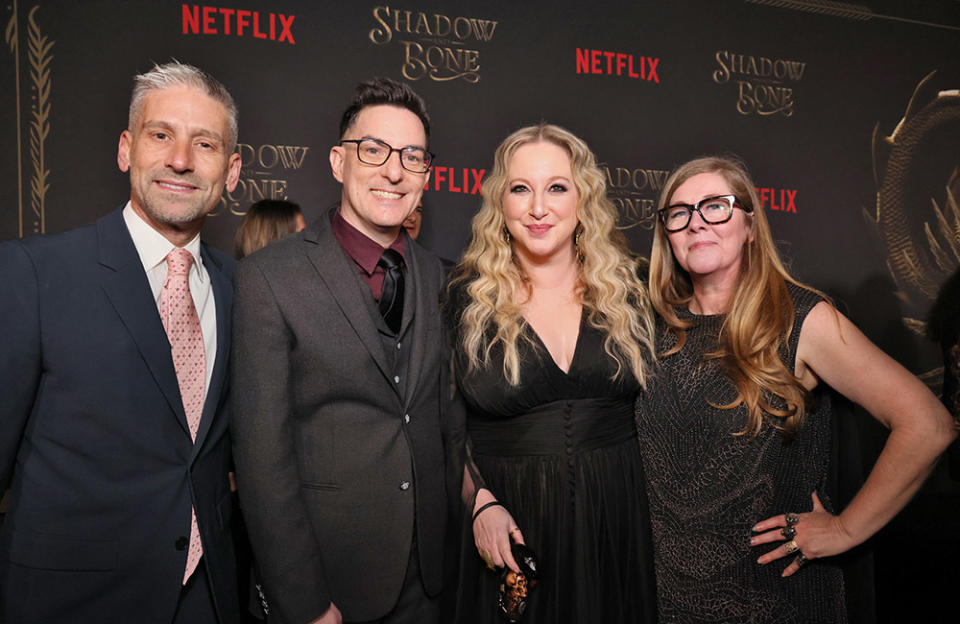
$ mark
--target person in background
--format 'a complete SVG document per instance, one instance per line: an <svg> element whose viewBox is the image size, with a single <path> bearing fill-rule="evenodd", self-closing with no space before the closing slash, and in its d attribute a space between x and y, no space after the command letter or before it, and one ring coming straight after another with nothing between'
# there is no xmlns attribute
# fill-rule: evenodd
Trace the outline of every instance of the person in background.
<svg viewBox="0 0 960 624"><path fill-rule="evenodd" d="M422 224L424 205L422 198L421 200L411 214L404 220L403 225L410 237L415 240L419 237Z"/></svg>
<svg viewBox="0 0 960 624"><path fill-rule="evenodd" d="M832 558L865 541L888 522L914 495L956 433L946 411L922 382L881 351L818 292L792 278L781 262L753 182L741 162L709 156L682 164L666 181L660 199L650 266L650 294L658 315L657 348L661 369L638 401L639 438L646 468L656 554L656 567L661 622L701 622L827 624L847 621L842 571ZM865 484L843 510L837 509L826 486L831 452L831 401L818 390L827 385L864 408L892 431Z"/></svg>
<svg viewBox="0 0 960 624"><path fill-rule="evenodd" d="M243 258L273 242L293 233L301 231L306 227L305 220L298 204L284 200L263 199L251 205L236 233L236 250L235 254L238 260Z"/></svg>

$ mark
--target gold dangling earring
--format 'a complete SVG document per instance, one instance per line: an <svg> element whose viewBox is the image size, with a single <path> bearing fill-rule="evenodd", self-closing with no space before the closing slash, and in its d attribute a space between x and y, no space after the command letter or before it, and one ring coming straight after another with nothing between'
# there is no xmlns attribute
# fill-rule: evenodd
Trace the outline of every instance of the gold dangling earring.
<svg viewBox="0 0 960 624"><path fill-rule="evenodd" d="M511 242L511 235L507 227L505 226L504 225L503 232L503 238L505 242L509 245Z"/></svg>
<svg viewBox="0 0 960 624"><path fill-rule="evenodd" d="M582 248L580 244L580 238L583 232L583 228L582 223L578 223L578 224L575 230L575 238L574 242L576 254L577 261L582 264L584 261L584 256Z"/></svg>

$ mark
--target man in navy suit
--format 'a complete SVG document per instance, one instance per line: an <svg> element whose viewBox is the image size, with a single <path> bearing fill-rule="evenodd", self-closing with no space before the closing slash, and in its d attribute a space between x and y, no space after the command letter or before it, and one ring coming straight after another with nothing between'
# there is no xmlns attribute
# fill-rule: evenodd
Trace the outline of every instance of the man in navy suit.
<svg viewBox="0 0 960 624"><path fill-rule="evenodd" d="M234 557L230 531L229 442L222 407L227 380L232 294L232 259L200 243L199 232L206 215L217 206L223 189L233 190L239 178L236 104L221 83L194 67L173 62L136 77L128 125L119 140L118 165L130 173L131 193L127 205L89 225L62 234L0 244L0 325L4 333L0 364L0 488L10 487L10 503L0 536L0 621L59 623L230 623L238 621Z"/></svg>

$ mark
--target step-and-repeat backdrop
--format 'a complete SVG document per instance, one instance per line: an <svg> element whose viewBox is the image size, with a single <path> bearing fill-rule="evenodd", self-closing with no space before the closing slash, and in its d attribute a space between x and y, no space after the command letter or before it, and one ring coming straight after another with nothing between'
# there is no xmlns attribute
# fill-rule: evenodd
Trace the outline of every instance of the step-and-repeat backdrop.
<svg viewBox="0 0 960 624"><path fill-rule="evenodd" d="M926 315L942 283L960 264L960 1L837 3L823 0L639 0L599 3L537 0L512 2L226 0L220 4L113 0L6 0L0 12L0 240L62 231L91 221L125 203L130 186L115 164L117 141L126 124L131 76L172 58L198 65L226 83L240 106L241 181L205 224L205 240L230 253L236 228L251 203L263 198L288 198L301 204L308 219L320 216L339 196L327 162L341 114L356 83L377 74L407 81L430 103L436 163L427 188L421 242L442 256L457 259L468 239L470 219L480 205L480 185L498 143L513 130L543 120L565 126L586 140L602 162L623 231L636 251L648 253L657 194L672 167L697 155L731 152L749 164L783 253L797 277L829 293L872 339L938 390L942 364L936 347L923 337ZM878 619L902 622L901 613L948 608L959 580L960 485L943 465L919 498L871 544L876 561ZM861 414L853 413L841 441L869 467L883 442L883 430Z"/></svg>

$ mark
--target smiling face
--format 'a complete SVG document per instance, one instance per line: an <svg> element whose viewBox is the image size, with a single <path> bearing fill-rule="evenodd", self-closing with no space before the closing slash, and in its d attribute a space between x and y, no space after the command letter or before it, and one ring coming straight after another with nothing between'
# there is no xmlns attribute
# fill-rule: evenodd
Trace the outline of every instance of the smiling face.
<svg viewBox="0 0 960 624"><path fill-rule="evenodd" d="M357 158L357 144L347 143L332 147L330 154L331 167L334 177L343 184L340 210L343 218L369 238L387 248L397 237L404 221L418 205L430 173L413 173L401 167L399 154L393 152L383 165L376 166L363 163ZM399 149L411 146L427 149L427 139L423 124L415 114L404 108L391 105L373 105L362 109L354 122L347 130L342 139L375 138Z"/></svg>
<svg viewBox="0 0 960 624"><path fill-rule="evenodd" d="M577 212L579 193L573 181L570 157L565 149L553 143L541 141L522 145L514 153L507 167L507 180L502 199L503 213L506 226L513 240L514 250L521 263L541 264L557 260L573 262L575 258L573 246L574 231L578 223Z"/></svg>
<svg viewBox="0 0 960 624"><path fill-rule="evenodd" d="M707 279L724 283L734 283L738 278L745 242L753 240L750 217L741 209L735 208L730 220L721 224L707 224L695 211L687 229L667 234L674 256L679 264L695 281ZM670 205L681 203L693 205L699 200L709 197L734 194L721 173L710 172L694 175L677 187L669 201Z"/></svg>
<svg viewBox="0 0 960 624"><path fill-rule="evenodd" d="M222 104L198 90L184 86L150 91L145 96L142 111L136 122L137 127L126 130L121 135L118 148L118 164L121 170L130 173L132 208L152 227L176 244L181 244L184 237L192 238L199 230L205 216L217 206L224 187L231 191L236 187L240 171L240 156L226 151L229 134L229 113Z"/></svg>

